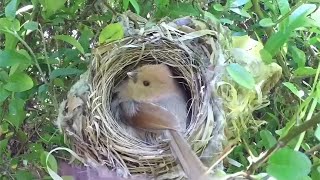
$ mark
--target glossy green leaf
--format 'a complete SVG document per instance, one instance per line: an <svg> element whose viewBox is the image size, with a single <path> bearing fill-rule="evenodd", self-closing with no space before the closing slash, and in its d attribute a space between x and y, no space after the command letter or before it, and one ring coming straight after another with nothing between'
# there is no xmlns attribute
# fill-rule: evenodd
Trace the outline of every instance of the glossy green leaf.
<svg viewBox="0 0 320 180"><path fill-rule="evenodd" d="M300 180L309 174L309 173L311 169L311 162L306 155L298 151L296 151L286 148L282 149L280 149L280 150L271 155L270 159L268 160L267 173L272 176L278 180Z"/></svg>
<svg viewBox="0 0 320 180"><path fill-rule="evenodd" d="M7 50L1 51L0 49L0 67L4 67L13 66L19 64L29 64L31 63L30 59L23 55L13 50Z"/></svg>
<svg viewBox="0 0 320 180"><path fill-rule="evenodd" d="M289 82L284 82L283 85L287 87L291 92L301 99L304 94L304 92L303 91L299 91L295 85Z"/></svg>
<svg viewBox="0 0 320 180"><path fill-rule="evenodd" d="M74 38L70 36L66 35L58 35L54 36L54 39L61 40L66 42L72 45L77 49L83 54L84 54L84 50L80 43Z"/></svg>
<svg viewBox="0 0 320 180"><path fill-rule="evenodd" d="M290 46L289 49L290 54L291 52L291 56L295 62L298 66L299 67L304 67L306 62L306 56L304 52L295 46Z"/></svg>
<svg viewBox="0 0 320 180"><path fill-rule="evenodd" d="M314 134L316 138L320 141L320 126L318 125Z"/></svg>
<svg viewBox="0 0 320 180"><path fill-rule="evenodd" d="M251 73L249 72L243 67L238 64L234 63L233 63L228 66L227 67L227 71L229 75L230 75L232 79L240 85L248 89L254 89L255 85L255 81Z"/></svg>
<svg viewBox="0 0 320 180"><path fill-rule="evenodd" d="M117 40L122 39L124 36L124 31L122 25L119 23L113 23L115 24L110 24L105 27L101 32L99 36L99 42L100 44L104 43L108 43Z"/></svg>
<svg viewBox="0 0 320 180"><path fill-rule="evenodd" d="M5 9L5 16L10 19L14 19L15 17L18 4L20 1L16 0L11 0L8 4Z"/></svg>
<svg viewBox="0 0 320 180"><path fill-rule="evenodd" d="M22 72L17 72L9 76L9 80L8 81L4 86L4 88L9 91L16 92L22 92L31 89L33 86L33 82L31 78L31 77L26 74Z"/></svg>
<svg viewBox="0 0 320 180"><path fill-rule="evenodd" d="M25 29L33 31L38 29L38 22L30 21L28 22L23 25Z"/></svg>
<svg viewBox="0 0 320 180"><path fill-rule="evenodd" d="M83 71L75 68L59 68L61 69L57 69L53 70L51 74L50 75L50 79L54 79L54 78L62 76L63 77L71 75L78 75L82 73L83 73Z"/></svg>
<svg viewBox="0 0 320 180"><path fill-rule="evenodd" d="M272 20L271 18L263 18L265 19L261 19L259 22L259 25L263 27L270 27L275 25L275 24Z"/></svg>
<svg viewBox="0 0 320 180"><path fill-rule="evenodd" d="M19 98L15 98L10 100L9 109L9 113L7 117L6 118L17 130L23 122L24 118L25 118L26 112L24 110L25 101Z"/></svg>
<svg viewBox="0 0 320 180"><path fill-rule="evenodd" d="M266 130L262 130L261 132L260 130L260 136L262 140L264 147L268 149L270 148L277 143L277 141L275 137L274 137L270 131Z"/></svg>
<svg viewBox="0 0 320 180"><path fill-rule="evenodd" d="M297 68L296 71L295 69L293 74L298 77L303 77L312 76L316 74L317 73L317 69L313 69L312 67L299 67L301 68Z"/></svg>

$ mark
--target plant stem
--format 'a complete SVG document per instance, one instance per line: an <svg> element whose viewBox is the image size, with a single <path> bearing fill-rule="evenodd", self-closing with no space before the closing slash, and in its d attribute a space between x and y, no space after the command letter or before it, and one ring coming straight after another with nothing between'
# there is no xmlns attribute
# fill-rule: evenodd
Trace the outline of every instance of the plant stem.
<svg viewBox="0 0 320 180"><path fill-rule="evenodd" d="M287 144L293 139L297 136L304 132L310 128L316 126L319 122L320 124L320 113L317 113L309 120L298 126L294 127L289 131L287 135L286 135L277 142L273 147L268 150L264 156L263 156L257 161L251 164L248 168L247 173L248 175L253 174L256 169L260 167L260 165L266 161L272 154L274 152L283 147Z"/></svg>

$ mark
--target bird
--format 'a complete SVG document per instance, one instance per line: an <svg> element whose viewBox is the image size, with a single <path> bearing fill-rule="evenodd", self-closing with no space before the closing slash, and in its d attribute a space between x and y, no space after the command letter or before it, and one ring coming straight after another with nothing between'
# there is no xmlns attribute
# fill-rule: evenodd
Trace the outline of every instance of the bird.
<svg viewBox="0 0 320 180"><path fill-rule="evenodd" d="M117 95L115 101L117 105L111 109L115 109L117 116L121 116L127 123L136 128L147 130L162 130L169 139L170 140L169 144L173 153L174 153L181 165L187 177L192 180L207 180L209 178L206 172L207 168L203 165L199 158L192 149L183 135L186 130L188 114L187 111L187 97L184 89L180 86L178 81L174 77L168 65L162 63L160 64L146 64L132 71L127 72L127 78L117 87L115 91Z"/></svg>

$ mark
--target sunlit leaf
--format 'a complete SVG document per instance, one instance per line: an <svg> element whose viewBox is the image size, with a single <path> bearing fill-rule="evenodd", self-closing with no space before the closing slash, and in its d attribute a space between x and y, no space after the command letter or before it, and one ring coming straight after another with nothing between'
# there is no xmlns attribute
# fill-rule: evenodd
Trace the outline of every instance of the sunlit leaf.
<svg viewBox="0 0 320 180"><path fill-rule="evenodd" d="M80 43L74 38L70 36L66 35L58 35L54 36L54 39L61 40L66 42L72 45L77 49L83 54L84 54L84 50Z"/></svg>
<svg viewBox="0 0 320 180"><path fill-rule="evenodd" d="M245 9L235 8L230 8L230 10L237 14L238 14L247 18L251 18L251 16Z"/></svg>
<svg viewBox="0 0 320 180"><path fill-rule="evenodd" d="M227 67L227 71L229 75L230 75L232 79L240 85L248 89L254 89L255 85L255 82L253 77L250 72L249 72L243 67L238 64L234 63L232 63Z"/></svg>
<svg viewBox="0 0 320 180"><path fill-rule="evenodd" d="M31 77L26 74L22 72L16 72L10 76L8 81L4 86L5 89L14 92L22 92L31 89L33 86L33 82L31 78Z"/></svg>
<svg viewBox="0 0 320 180"><path fill-rule="evenodd" d="M99 36L99 42L100 44L104 43L108 43L117 40L122 39L124 36L124 31L122 25L119 23L113 23L115 24L110 24L105 27L101 32Z"/></svg>
<svg viewBox="0 0 320 180"><path fill-rule="evenodd" d="M82 73L83 73L83 71L75 68L59 68L61 69L57 69L53 70L51 74L50 75L50 79L54 79L54 78L62 76L63 77L71 75L78 75Z"/></svg>
<svg viewBox="0 0 320 180"><path fill-rule="evenodd" d="M30 59L29 59L25 56L15 51L11 50L7 50L1 51L0 49L0 67L5 67L12 66L18 64L29 64L31 63Z"/></svg>
<svg viewBox="0 0 320 180"><path fill-rule="evenodd" d="M271 155L270 159L268 160L267 173L272 176L278 180L299 180L307 176L311 169L311 162L308 157L304 154L298 151L296 151L286 148L282 149L280 149L280 150Z"/></svg>

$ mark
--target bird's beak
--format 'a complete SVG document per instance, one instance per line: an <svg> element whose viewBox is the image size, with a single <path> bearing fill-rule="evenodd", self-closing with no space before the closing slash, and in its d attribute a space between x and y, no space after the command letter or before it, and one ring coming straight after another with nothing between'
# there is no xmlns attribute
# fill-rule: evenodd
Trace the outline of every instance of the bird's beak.
<svg viewBox="0 0 320 180"><path fill-rule="evenodd" d="M138 72L132 71L131 72L127 72L128 77L131 79L136 79L137 73Z"/></svg>

